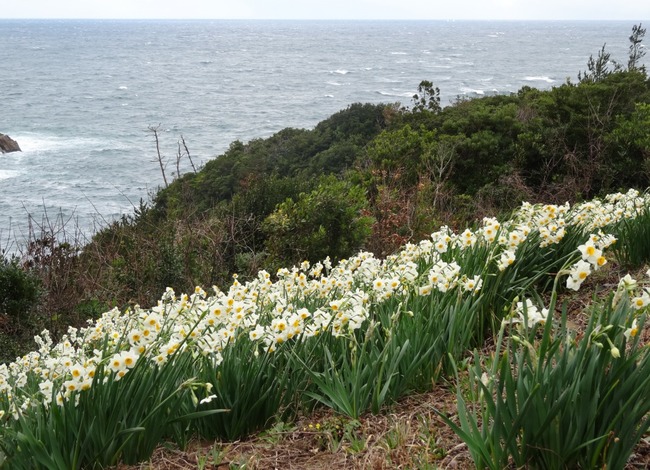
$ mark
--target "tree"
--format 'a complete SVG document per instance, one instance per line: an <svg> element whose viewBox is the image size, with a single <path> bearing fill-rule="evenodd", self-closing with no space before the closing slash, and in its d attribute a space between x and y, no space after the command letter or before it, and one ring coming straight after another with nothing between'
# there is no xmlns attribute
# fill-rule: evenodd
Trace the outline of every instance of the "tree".
<svg viewBox="0 0 650 470"><path fill-rule="evenodd" d="M606 44L604 44L595 59L591 54L587 64L588 71L578 74L578 80L581 82L598 82L612 73L621 71L623 68L621 64L611 59L611 54L605 51ZM646 53L642 44L646 32L641 23L638 25L634 25L632 29L632 34L629 38L630 44L627 71L639 71L645 74L645 66L640 63ZM611 64L614 69L609 69Z"/></svg>
<svg viewBox="0 0 650 470"><path fill-rule="evenodd" d="M403 186L409 186L416 183L422 166L422 160L436 140L436 134L435 130L429 130L422 126L414 129L409 123L399 128L384 131L369 143L365 150L365 154L368 166L373 170L379 170L380 174L386 178L399 182Z"/></svg>
<svg viewBox="0 0 650 470"><path fill-rule="evenodd" d="M596 82L600 81L613 72L621 71L621 65L615 61L611 59L611 54L605 51L606 44L604 44L595 59L591 54L587 64L588 71L582 73L578 72L578 80L581 82ZM609 67L611 63L613 66L613 71Z"/></svg>
<svg viewBox="0 0 650 470"><path fill-rule="evenodd" d="M646 28L642 28L641 22L639 25L634 25L632 29L632 34L629 38L630 43L629 50L628 70L632 71L634 70L638 70L645 73L645 66L640 64L641 59L645 56L646 52L643 48L642 43L646 32Z"/></svg>
<svg viewBox="0 0 650 470"><path fill-rule="evenodd" d="M445 136L430 147L424 156L424 165L433 186L433 197L432 206L437 209L439 205L441 197L442 189L447 182L452 172L457 156L458 138Z"/></svg>
<svg viewBox="0 0 650 470"><path fill-rule="evenodd" d="M432 82L423 79L418 86L418 93L414 94L412 98L413 104L412 112L418 112L427 111L437 113L442 109L440 103L440 91L438 87L434 87Z"/></svg>

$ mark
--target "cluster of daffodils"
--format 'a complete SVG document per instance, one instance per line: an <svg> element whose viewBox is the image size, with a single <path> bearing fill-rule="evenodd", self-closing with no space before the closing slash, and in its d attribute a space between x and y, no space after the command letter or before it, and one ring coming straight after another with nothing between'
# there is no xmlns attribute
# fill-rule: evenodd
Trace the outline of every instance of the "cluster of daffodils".
<svg viewBox="0 0 650 470"><path fill-rule="evenodd" d="M574 264L570 269L566 284L568 289L578 290L586 278L594 271L606 264L607 260L603 255L603 251L617 241L612 235L604 235L601 230L598 234L591 234L587 242L579 246L578 249L581 254L581 259Z"/></svg>
<svg viewBox="0 0 650 470"><path fill-rule="evenodd" d="M596 200L585 202L577 206L573 212L572 217L574 223L582 225L589 231L595 231L617 222L623 219L633 219L648 209L649 194L641 194L636 190L632 189L625 193L616 193L608 195L602 200Z"/></svg>
<svg viewBox="0 0 650 470"><path fill-rule="evenodd" d="M459 286L465 292L477 293L481 289L483 282L482 278L478 275L469 276L465 275L460 276L461 268L456 262L446 262L442 260L438 260L428 272L426 276L426 283L418 288L419 295L429 295L434 289L440 292L444 293Z"/></svg>
<svg viewBox="0 0 650 470"><path fill-rule="evenodd" d="M650 268L646 273L646 277L649 278L645 284L637 281L628 274L621 279L618 284L616 293L614 297L614 304L620 302L625 293L630 300L631 307L640 314L640 313L650 310Z"/></svg>
<svg viewBox="0 0 650 470"><path fill-rule="evenodd" d="M544 324L546 321L548 316L549 310L546 308L539 309L530 299L527 299L523 302L520 301L516 302L515 312L516 316L508 322L512 323L520 323L526 325L531 328L538 324Z"/></svg>
<svg viewBox="0 0 650 470"><path fill-rule="evenodd" d="M631 298L632 307L636 310L640 311L647 310L650 305L650 288L646 286L647 287L639 287L638 283L632 282L628 286L633 288L637 288L635 295ZM646 277L650 278L650 268L646 273Z"/></svg>
<svg viewBox="0 0 650 470"><path fill-rule="evenodd" d="M630 192L575 206L524 204L511 220L502 223L487 217L479 228L458 233L445 226L418 244L406 244L400 252L380 260L371 253L364 252L334 265L327 259L312 265L308 261L292 268L279 270L274 277L264 270L247 283L240 283L236 276L227 291L214 287L210 295L198 286L191 295L178 295L169 288L155 307L144 309L137 306L123 313L115 308L82 329L72 329L55 345L46 332L36 338L39 348L10 364L0 364L0 419L19 415L34 406L78 400L79 395L90 388L120 381L138 364L161 368L183 353L206 358L217 369L222 361L225 348L245 338L258 353L273 353L286 343L324 334L347 337L372 320L377 306L393 298L400 300L411 295L479 295L486 277L515 265L521 244L534 243L546 248L561 241L570 226L590 237L580 248L581 258L569 271L568 287L578 288L587 276L606 262L602 252L615 240L599 230L625 217L635 217L650 204L648 197ZM544 321L548 313L525 301L515 309L520 318L526 313L528 324ZM485 259L469 268L466 264L480 251ZM650 302L649 293L645 290L636 301L644 306Z"/></svg>
<svg viewBox="0 0 650 470"><path fill-rule="evenodd" d="M538 206L524 202L515 216L514 219L519 221L519 225L523 232L535 230L539 233L540 239L540 248L559 243L564 237L566 233L567 220L571 212L571 207L567 202L563 205L553 205L549 204Z"/></svg>
<svg viewBox="0 0 650 470"><path fill-rule="evenodd" d="M650 312L650 268L645 272L646 280L639 282L633 278L628 274L621 278L618 284L616 292L612 304L617 305L624 297L633 311L631 324L627 325L609 325L603 329L602 334L608 329L618 327L625 328L623 333L627 341L634 340L639 333L640 326L637 320L644 314ZM605 335L598 335L596 331L596 337L592 339L593 343L602 348L602 343L597 343L601 336L605 338L609 344L609 348L611 355L615 358L620 357L620 352Z"/></svg>

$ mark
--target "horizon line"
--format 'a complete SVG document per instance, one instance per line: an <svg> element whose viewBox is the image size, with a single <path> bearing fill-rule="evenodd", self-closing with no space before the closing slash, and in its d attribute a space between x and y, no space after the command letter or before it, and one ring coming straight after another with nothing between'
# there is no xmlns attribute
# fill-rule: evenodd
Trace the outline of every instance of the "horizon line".
<svg viewBox="0 0 650 470"><path fill-rule="evenodd" d="M181 18L161 17L157 18L143 17L12 17L6 18L0 17L0 21L19 20L65 20L69 21L76 20L111 21L222 21L411 21L416 22L439 21L445 22L468 21L494 21L513 22L518 21L543 22L565 22L569 21L582 22L605 22L650 21L650 19L638 19L624 18L620 19L602 18L589 18L585 19L567 18L429 18L425 19L419 18L242 18L238 17L232 18L205 18L193 17Z"/></svg>

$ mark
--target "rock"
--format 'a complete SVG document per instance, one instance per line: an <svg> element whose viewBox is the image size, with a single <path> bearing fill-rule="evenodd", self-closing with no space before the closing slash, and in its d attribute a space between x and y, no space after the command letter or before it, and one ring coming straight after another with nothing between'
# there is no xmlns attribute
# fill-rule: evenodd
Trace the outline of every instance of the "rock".
<svg viewBox="0 0 650 470"><path fill-rule="evenodd" d="M17 151L21 151L21 150L17 142L6 135L0 133L0 151L3 153L7 153Z"/></svg>

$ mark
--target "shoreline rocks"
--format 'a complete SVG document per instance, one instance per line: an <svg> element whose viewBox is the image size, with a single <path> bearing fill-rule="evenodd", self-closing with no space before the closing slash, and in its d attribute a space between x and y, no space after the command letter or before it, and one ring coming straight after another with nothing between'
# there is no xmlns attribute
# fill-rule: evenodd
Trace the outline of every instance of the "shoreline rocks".
<svg viewBox="0 0 650 470"><path fill-rule="evenodd" d="M22 151L16 141L12 139L8 136L4 134L0 133L0 152L4 154L5 153L13 152L18 151Z"/></svg>

